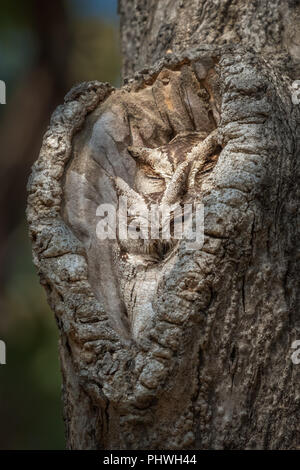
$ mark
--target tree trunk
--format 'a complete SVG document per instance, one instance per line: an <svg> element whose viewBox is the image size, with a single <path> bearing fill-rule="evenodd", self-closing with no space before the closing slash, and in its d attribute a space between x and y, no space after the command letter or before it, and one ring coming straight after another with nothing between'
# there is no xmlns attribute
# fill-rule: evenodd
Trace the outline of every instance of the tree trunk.
<svg viewBox="0 0 300 470"><path fill-rule="evenodd" d="M299 449L300 399L299 388L300 366L293 363L291 346L300 336L299 299L299 146L299 107L292 102L292 84L299 72L299 1L245 2L238 0L215 1L195 0L121 0L119 4L126 84L119 91L98 82L85 83L74 88L54 114L29 184L28 217L35 261L61 333L60 351L64 386L64 405L68 447L79 449ZM122 217L120 197L126 197L130 211L135 207L145 210L153 203L178 209L185 203L204 205L204 244L190 245L187 235L177 240L173 232L169 241L125 238L101 239L101 203L118 206L118 223ZM115 228L112 216L109 229Z"/></svg>

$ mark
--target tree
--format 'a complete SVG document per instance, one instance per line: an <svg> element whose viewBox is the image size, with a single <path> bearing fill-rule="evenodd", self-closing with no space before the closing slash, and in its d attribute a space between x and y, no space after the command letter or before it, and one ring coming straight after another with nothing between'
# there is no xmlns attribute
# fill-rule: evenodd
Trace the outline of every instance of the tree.
<svg viewBox="0 0 300 470"><path fill-rule="evenodd" d="M299 195L299 107L292 102L292 84L299 72L299 2L262 0L258 2L228 1L121 1L120 6L125 85L120 91L99 82L84 83L71 90L53 116L29 184L28 215L35 263L56 317L61 336L60 352L64 387L63 393L68 447L84 449L299 449L299 368L291 359L293 341L299 339L299 211L297 203ZM126 196L130 205L145 206L154 201L179 207L183 203L203 203L205 212L204 243L200 249L190 249L184 238L170 242L114 239L99 240L97 208L104 203L116 203L118 196Z"/></svg>

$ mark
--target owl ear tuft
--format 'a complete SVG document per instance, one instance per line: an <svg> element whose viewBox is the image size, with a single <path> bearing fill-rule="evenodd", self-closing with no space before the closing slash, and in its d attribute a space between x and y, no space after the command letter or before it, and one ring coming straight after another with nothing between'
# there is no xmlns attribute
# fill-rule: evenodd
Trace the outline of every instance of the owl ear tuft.
<svg viewBox="0 0 300 470"><path fill-rule="evenodd" d="M172 174L172 166L168 160L166 156L166 152L160 147L155 149L144 147L138 147L130 146L126 148L130 154L134 159L140 163L145 164L149 166L156 172L163 177L163 173L170 175Z"/></svg>

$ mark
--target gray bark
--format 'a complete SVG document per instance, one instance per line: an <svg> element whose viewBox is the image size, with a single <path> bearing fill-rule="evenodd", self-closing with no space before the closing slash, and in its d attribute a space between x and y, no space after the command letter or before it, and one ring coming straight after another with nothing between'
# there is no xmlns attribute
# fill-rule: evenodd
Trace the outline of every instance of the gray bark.
<svg viewBox="0 0 300 470"><path fill-rule="evenodd" d="M291 361L291 345L300 335L299 300L299 107L291 102L291 86L299 70L299 2L186 1L120 1L121 28L126 84L120 91L99 82L86 83L74 88L54 114L29 183L28 216L35 263L55 314L61 336L60 352L64 385L64 403L68 448L76 449L299 449L299 388L300 368ZM201 202L205 207L204 243L201 249L190 250L185 239L168 243L113 240L100 241L97 235L97 207L102 203L116 203L117 197L126 195L131 203L142 207L154 201L176 205L186 202Z"/></svg>
<svg viewBox="0 0 300 470"><path fill-rule="evenodd" d="M171 52L178 53L194 48L201 44L221 45L234 44L245 47L254 52L263 54L264 58L280 63L284 67L290 67L295 78L299 78L300 68L300 36L299 23L300 19L299 0L255 0L251 2L240 0L119 0L119 11L121 15L121 37L123 57L123 70L124 76L131 76L138 71L153 65L165 55Z"/></svg>

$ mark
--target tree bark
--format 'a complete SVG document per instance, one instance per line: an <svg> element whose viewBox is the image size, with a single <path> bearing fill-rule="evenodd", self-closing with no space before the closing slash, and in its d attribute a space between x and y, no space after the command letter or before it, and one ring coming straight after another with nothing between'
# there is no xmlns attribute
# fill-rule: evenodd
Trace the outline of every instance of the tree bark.
<svg viewBox="0 0 300 470"><path fill-rule="evenodd" d="M61 336L60 352L64 386L64 405L68 447L73 449L299 449L299 389L300 367L291 362L292 344L300 335L299 300L299 118L299 107L292 102L292 83L299 72L299 2L262 0L258 2L188 0L160 1L119 1L125 84L119 91L98 82L85 83L74 88L54 114L29 184L28 217L35 261L56 317ZM116 203L125 195L130 204L145 207L154 201L164 204L200 203L204 205L204 245L197 249L190 249L186 239L172 240L167 244L150 240L99 240L99 219L97 209L103 203Z"/></svg>

